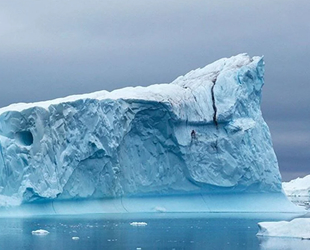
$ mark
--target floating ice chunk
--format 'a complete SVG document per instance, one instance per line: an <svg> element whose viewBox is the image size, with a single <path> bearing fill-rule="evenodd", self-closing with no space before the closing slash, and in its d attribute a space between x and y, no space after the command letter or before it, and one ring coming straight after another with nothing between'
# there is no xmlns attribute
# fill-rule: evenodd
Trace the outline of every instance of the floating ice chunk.
<svg viewBox="0 0 310 250"><path fill-rule="evenodd" d="M273 237L297 238L310 240L310 218L298 218L289 222L285 221L273 222L262 222L258 223L259 231L256 236Z"/></svg>
<svg viewBox="0 0 310 250"><path fill-rule="evenodd" d="M148 224L145 222L131 222L130 225L133 226L145 226Z"/></svg>
<svg viewBox="0 0 310 250"><path fill-rule="evenodd" d="M157 206L154 208L155 211L163 213L168 211L167 210L165 207Z"/></svg>
<svg viewBox="0 0 310 250"><path fill-rule="evenodd" d="M71 240L79 240L79 237L75 236L71 238L73 239Z"/></svg>
<svg viewBox="0 0 310 250"><path fill-rule="evenodd" d="M37 229L39 230L32 231L32 235L38 235L43 236L49 234L49 231L41 229Z"/></svg>

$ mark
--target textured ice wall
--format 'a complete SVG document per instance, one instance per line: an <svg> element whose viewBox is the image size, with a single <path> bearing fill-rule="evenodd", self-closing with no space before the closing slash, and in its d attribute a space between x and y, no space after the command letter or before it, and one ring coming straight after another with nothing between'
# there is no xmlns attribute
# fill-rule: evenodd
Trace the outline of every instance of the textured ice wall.
<svg viewBox="0 0 310 250"><path fill-rule="evenodd" d="M103 91L44 102L28 104L16 104L0 109L0 200L10 203L22 201L28 202L40 199L56 199L95 198L165 194L179 194L251 191L256 192L281 192L281 179L268 128L262 117L260 108L261 96L261 89L264 83L264 63L261 57L250 57L244 53L234 57L222 59L201 69L192 71L169 84L162 84L145 87L127 88L111 92ZM193 129L196 135L190 135Z"/></svg>

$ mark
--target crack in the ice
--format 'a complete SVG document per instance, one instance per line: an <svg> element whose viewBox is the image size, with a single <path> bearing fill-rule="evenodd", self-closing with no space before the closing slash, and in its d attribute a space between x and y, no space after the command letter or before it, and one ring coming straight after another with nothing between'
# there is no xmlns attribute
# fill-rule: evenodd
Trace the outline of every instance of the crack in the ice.
<svg viewBox="0 0 310 250"><path fill-rule="evenodd" d="M213 116L213 121L216 127L217 128L218 128L217 113L217 108L215 104L214 88L216 83L217 78L216 77L213 81L212 79L213 85L211 88L212 102L212 104L214 113Z"/></svg>

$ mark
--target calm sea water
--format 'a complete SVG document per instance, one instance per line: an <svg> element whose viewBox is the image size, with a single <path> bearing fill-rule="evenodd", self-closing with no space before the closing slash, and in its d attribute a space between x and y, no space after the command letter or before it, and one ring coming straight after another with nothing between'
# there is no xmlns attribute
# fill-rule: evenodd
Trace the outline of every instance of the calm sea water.
<svg viewBox="0 0 310 250"><path fill-rule="evenodd" d="M249 249L253 250L258 249L310 249L310 241L274 238L259 238L255 235L258 231L257 222L265 220L277 220L280 218L249 218L247 215L231 216L227 214L204 214L192 216L193 215L171 215L161 214L152 216L143 214L138 215L134 215L84 216L86 217L69 216L20 218L0 218L0 249L46 250L51 249L61 250L80 249L86 250L95 249L208 249ZM32 230L43 229L50 231L49 235L43 236L32 235ZM146 222L147 226L134 226L129 223L134 222ZM78 240L71 239L79 236Z"/></svg>

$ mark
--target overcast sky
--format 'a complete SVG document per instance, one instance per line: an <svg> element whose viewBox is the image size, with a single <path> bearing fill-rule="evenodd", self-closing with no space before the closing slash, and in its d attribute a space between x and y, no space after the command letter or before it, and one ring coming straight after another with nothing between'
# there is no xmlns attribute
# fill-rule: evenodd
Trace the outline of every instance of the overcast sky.
<svg viewBox="0 0 310 250"><path fill-rule="evenodd" d="M193 69L204 66L218 59L246 52L251 55L265 55L266 71L262 108L265 119L269 124L283 179L287 180L310 173L310 69L309 65L310 53L310 0L269 0L253 1L247 0L221 1L156 0L145 1L95 0L85 1L80 0L70 1L51 0L41 1L29 1L11 0L0 2L0 80L1 92L0 107L16 102L30 102L105 89L110 90L126 86L140 85L145 86L155 83L169 82Z"/></svg>

